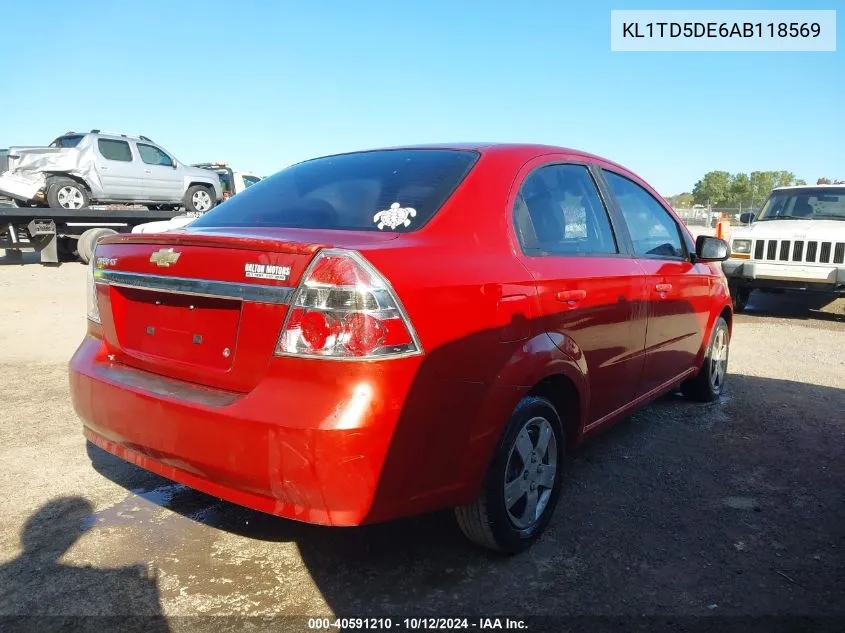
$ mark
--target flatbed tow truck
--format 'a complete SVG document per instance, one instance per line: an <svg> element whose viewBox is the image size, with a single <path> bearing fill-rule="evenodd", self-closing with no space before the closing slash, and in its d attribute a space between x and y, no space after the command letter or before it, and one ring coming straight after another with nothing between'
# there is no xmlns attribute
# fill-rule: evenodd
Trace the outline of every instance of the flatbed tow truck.
<svg viewBox="0 0 845 633"><path fill-rule="evenodd" d="M135 225L158 220L167 220L186 213L177 209L155 210L137 206L120 206L114 205L76 209L29 207L17 207L11 202L0 201L0 248L5 250L7 259L20 259L23 251L34 251L40 253L41 264L53 264L78 259L87 264L91 257L97 240L106 235L131 232Z"/></svg>

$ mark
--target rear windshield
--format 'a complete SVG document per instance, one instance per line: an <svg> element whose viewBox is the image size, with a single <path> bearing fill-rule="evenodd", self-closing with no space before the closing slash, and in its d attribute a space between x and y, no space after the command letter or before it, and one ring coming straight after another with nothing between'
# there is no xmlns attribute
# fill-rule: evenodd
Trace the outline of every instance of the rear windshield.
<svg viewBox="0 0 845 633"><path fill-rule="evenodd" d="M324 157L297 164L260 181L192 223L193 228L254 226L410 232L425 224L437 211L457 187L478 159L478 154L471 151L417 149L413 150L383 150Z"/></svg>
<svg viewBox="0 0 845 633"><path fill-rule="evenodd" d="M83 138L83 135L67 135L58 138L51 143L49 147L56 148L75 148Z"/></svg>
<svg viewBox="0 0 845 633"><path fill-rule="evenodd" d="M796 219L824 219L845 220L845 186L844 188L805 190L786 190L773 193L765 203L756 221Z"/></svg>
<svg viewBox="0 0 845 633"><path fill-rule="evenodd" d="M217 175L218 174L221 185L222 191L225 195L226 193L233 194L234 192L234 188L232 178L229 171L225 169L216 170Z"/></svg>

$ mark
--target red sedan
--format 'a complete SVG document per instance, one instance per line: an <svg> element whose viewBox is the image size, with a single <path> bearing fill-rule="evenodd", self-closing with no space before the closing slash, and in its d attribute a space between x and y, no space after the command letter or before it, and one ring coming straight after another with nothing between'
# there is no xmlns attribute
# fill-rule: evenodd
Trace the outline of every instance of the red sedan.
<svg viewBox="0 0 845 633"><path fill-rule="evenodd" d="M249 188L182 229L162 234L114 235L101 240L91 261L88 285L88 333L70 362L71 398L90 442L134 464L212 495L268 513L313 523L347 527L455 506L460 528L476 543L504 552L519 552L536 539L550 521L559 494L567 454L587 436L676 387L695 400L714 400L724 387L732 319L731 300L719 263L729 255L725 241L702 235L696 242L656 191L625 168L593 155L556 147L520 145L453 145L385 149L323 157L294 165Z"/></svg>

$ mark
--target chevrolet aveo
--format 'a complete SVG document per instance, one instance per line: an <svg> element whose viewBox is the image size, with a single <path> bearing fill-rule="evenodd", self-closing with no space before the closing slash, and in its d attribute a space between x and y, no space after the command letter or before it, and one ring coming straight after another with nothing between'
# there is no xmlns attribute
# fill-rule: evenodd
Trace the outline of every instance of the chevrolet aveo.
<svg viewBox="0 0 845 633"><path fill-rule="evenodd" d="M88 332L69 364L72 399L89 442L142 468L231 502L290 519L336 526L351 526L454 507L459 526L472 541L507 554L525 549L548 525L561 490L566 457L584 438L665 392L677 389L697 401L717 399L725 382L732 317L731 301L720 263L730 254L722 239L692 236L652 188L625 168L596 156L557 147L518 145L452 145L385 149L324 157L296 164L260 182L185 227L168 233L115 235L99 241L88 271Z"/></svg>

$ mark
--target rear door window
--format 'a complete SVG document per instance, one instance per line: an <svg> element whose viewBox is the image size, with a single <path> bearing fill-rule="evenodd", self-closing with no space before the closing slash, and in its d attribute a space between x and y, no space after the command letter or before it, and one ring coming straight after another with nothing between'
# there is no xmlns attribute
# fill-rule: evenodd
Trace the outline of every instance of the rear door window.
<svg viewBox="0 0 845 633"><path fill-rule="evenodd" d="M109 160L128 162L132 162L132 154L128 142L116 140L104 139L98 139L98 148L101 155L105 158Z"/></svg>
<svg viewBox="0 0 845 633"><path fill-rule="evenodd" d="M542 167L532 172L523 183L516 201L515 218L519 238L525 254L576 255L617 254L618 250L608 215L591 175L585 166L576 164L555 164Z"/></svg>
<svg viewBox="0 0 845 633"><path fill-rule="evenodd" d="M192 223L192 227L231 227L254 226L410 232L425 224L441 207L476 163L478 156L477 152L454 150L413 149L409 150L382 150L324 157L297 164L260 181Z"/></svg>

